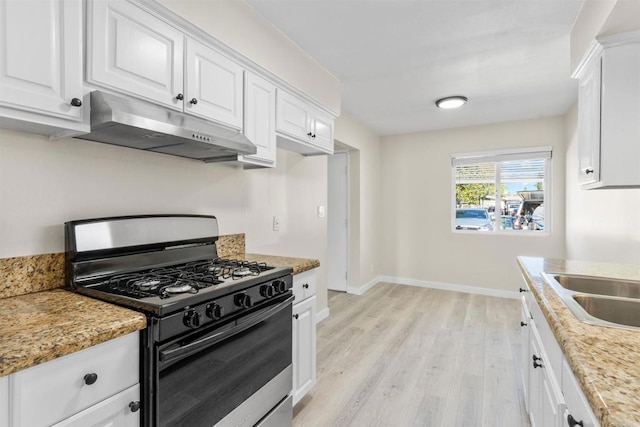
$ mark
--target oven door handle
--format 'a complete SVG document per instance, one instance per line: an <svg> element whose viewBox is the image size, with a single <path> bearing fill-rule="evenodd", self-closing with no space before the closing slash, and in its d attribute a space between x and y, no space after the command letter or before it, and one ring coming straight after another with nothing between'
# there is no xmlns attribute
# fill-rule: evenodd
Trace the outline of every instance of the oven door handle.
<svg viewBox="0 0 640 427"><path fill-rule="evenodd" d="M160 351L159 357L160 362L170 362L176 359L188 356L202 349L213 345L223 340L248 329L268 319L292 304L294 297L290 296L281 302L259 310L248 316L237 319L237 325L212 333L194 341L181 345L178 347Z"/></svg>

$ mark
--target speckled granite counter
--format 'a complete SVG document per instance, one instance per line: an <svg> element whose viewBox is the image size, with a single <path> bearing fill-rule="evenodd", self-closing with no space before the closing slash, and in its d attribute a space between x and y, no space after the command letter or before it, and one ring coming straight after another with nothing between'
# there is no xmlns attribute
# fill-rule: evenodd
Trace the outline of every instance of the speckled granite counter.
<svg viewBox="0 0 640 427"><path fill-rule="evenodd" d="M636 331L591 325L579 321L566 307L554 291L544 280L540 274L545 271L550 272L597 276L633 280L640 280L640 266L523 257L519 257L518 262L534 295L587 398L602 427L640 426L640 331Z"/></svg>
<svg viewBox="0 0 640 427"><path fill-rule="evenodd" d="M145 328L147 319L140 313L60 289L52 290L0 299L0 377L92 346Z"/></svg>
<svg viewBox="0 0 640 427"><path fill-rule="evenodd" d="M245 259L249 261L264 262L271 265L293 268L293 275L298 274L303 272L320 266L319 260L313 259L296 258L279 256L256 254L239 254L234 256L234 258Z"/></svg>

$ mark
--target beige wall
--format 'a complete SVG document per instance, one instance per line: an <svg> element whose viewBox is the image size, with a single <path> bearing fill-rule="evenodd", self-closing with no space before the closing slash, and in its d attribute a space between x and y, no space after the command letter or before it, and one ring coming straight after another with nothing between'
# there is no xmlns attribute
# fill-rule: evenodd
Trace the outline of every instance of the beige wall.
<svg viewBox="0 0 640 427"><path fill-rule="evenodd" d="M348 284L349 288L358 288L372 280L381 273L379 261L381 215L380 209L381 201L380 183L381 149L380 138L348 114L344 113L335 121L335 139L351 148L349 152L349 219L350 225L349 234L349 259Z"/></svg>
<svg viewBox="0 0 640 427"><path fill-rule="evenodd" d="M238 52L297 88L336 113L340 114L340 82L314 59L304 52L280 31L244 2L236 0L217 0L213 1L193 0L159 0L162 4Z"/></svg>
<svg viewBox="0 0 640 427"><path fill-rule="evenodd" d="M640 264L640 189L614 189L584 190L578 185L577 120L577 106L574 106L566 116L567 161L566 176L566 234L567 258L591 261L614 262Z"/></svg>
<svg viewBox="0 0 640 427"><path fill-rule="evenodd" d="M519 255L563 258L565 254L564 202L565 182L565 167L564 118L551 118L387 137L382 138L382 164L381 173L382 203L382 226L381 269L383 274L389 276L514 292L521 280L515 258ZM552 173L552 210L553 230L550 236L493 235L470 233L455 233L451 231L452 186L451 185L451 153L471 152L533 146L553 146Z"/></svg>

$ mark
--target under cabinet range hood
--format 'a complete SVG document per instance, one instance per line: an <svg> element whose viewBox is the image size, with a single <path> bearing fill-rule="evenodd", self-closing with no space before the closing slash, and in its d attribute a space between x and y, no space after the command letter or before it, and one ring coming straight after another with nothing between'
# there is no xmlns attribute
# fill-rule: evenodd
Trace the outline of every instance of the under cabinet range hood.
<svg viewBox="0 0 640 427"><path fill-rule="evenodd" d="M116 145L210 162L236 160L238 155L256 154L256 146L243 135L240 131L225 127L203 119L137 99L113 95L99 91L90 92L91 119L91 133L75 136L77 138Z"/></svg>

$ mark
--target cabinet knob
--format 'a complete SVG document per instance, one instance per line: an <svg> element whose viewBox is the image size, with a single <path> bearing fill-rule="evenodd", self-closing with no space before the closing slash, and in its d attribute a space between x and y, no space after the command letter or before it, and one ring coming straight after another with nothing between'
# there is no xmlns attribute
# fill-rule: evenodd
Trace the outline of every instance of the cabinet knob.
<svg viewBox="0 0 640 427"><path fill-rule="evenodd" d="M192 105L196 105L198 102L199 101L195 98L193 98L189 101Z"/></svg>
<svg viewBox="0 0 640 427"><path fill-rule="evenodd" d="M308 132L307 135L307 136L311 137L312 136L312 132Z"/></svg>
<svg viewBox="0 0 640 427"><path fill-rule="evenodd" d="M183 100L184 98L183 94L181 93L179 93L175 98L178 100Z"/></svg>
<svg viewBox="0 0 640 427"><path fill-rule="evenodd" d="M521 321L520 324L521 327L527 326L527 323Z"/></svg>
<svg viewBox="0 0 640 427"><path fill-rule="evenodd" d="M299 316L298 314L294 314L293 316L296 320L300 317Z"/></svg>
<svg viewBox="0 0 640 427"><path fill-rule="evenodd" d="M312 138L316 138L316 134L312 134L311 136Z"/></svg>
<svg viewBox="0 0 640 427"><path fill-rule="evenodd" d="M527 289L519 288L519 292L523 293L521 292L527 292Z"/></svg>
<svg viewBox="0 0 640 427"><path fill-rule="evenodd" d="M82 105L82 101L78 98L73 98L71 101L71 105L75 107L81 107Z"/></svg>
<svg viewBox="0 0 640 427"><path fill-rule="evenodd" d="M534 354L532 360L533 358L533 367L534 369L539 367L543 367L542 363L537 362L542 360L542 359Z"/></svg>
<svg viewBox="0 0 640 427"><path fill-rule="evenodd" d="M567 417L567 422L570 427L572 427L579 426L584 427L584 424L582 420L578 421L570 414Z"/></svg>
<svg viewBox="0 0 640 427"><path fill-rule="evenodd" d="M588 174L594 173L594 169L590 168L586 168L588 169L585 169L585 173Z"/></svg>
<svg viewBox="0 0 640 427"><path fill-rule="evenodd" d="M95 383L97 381L98 377L96 373L91 373L84 375L83 379L85 384L87 385L91 385Z"/></svg>
<svg viewBox="0 0 640 427"><path fill-rule="evenodd" d="M141 405L139 401L132 401L134 402L130 402L129 407L131 411L132 412L136 412L140 409Z"/></svg>
<svg viewBox="0 0 640 427"><path fill-rule="evenodd" d="M309 289L309 284L305 283L304 285L303 283L303 288L308 289Z"/></svg>

